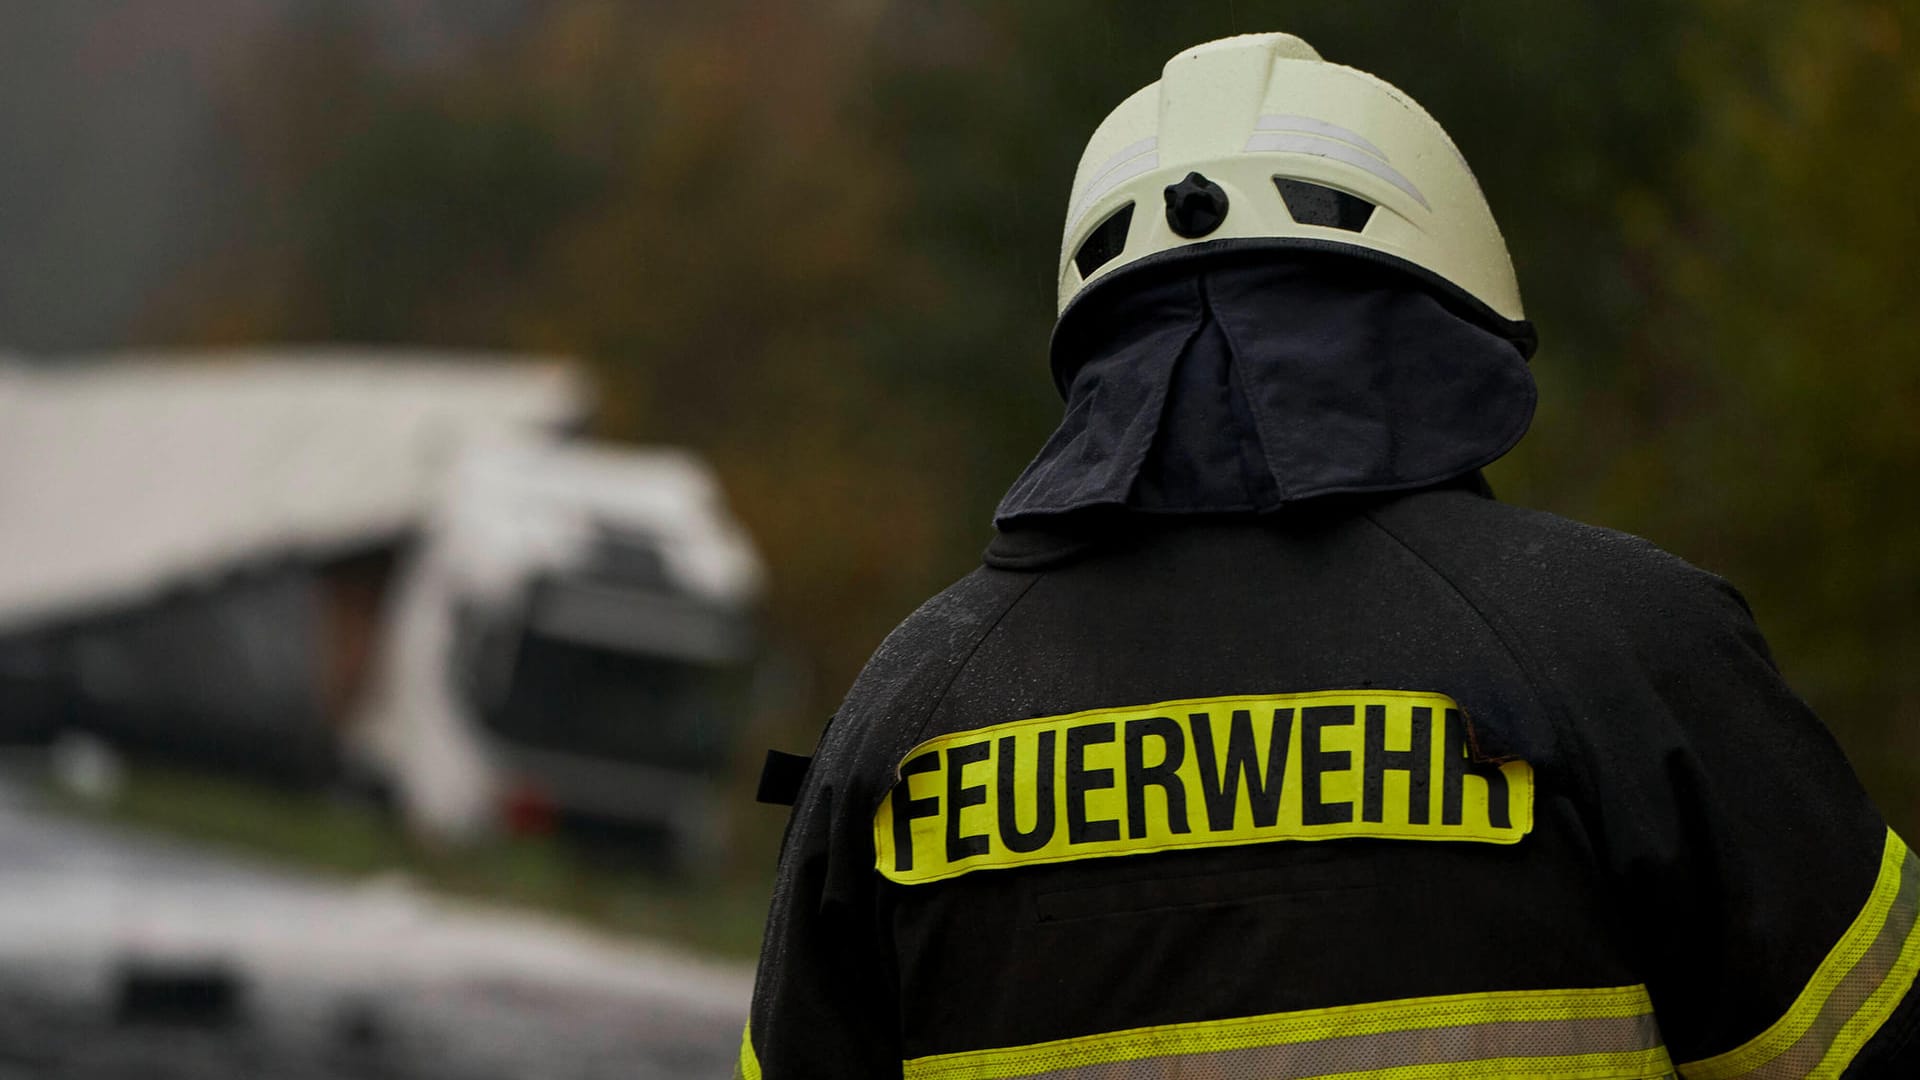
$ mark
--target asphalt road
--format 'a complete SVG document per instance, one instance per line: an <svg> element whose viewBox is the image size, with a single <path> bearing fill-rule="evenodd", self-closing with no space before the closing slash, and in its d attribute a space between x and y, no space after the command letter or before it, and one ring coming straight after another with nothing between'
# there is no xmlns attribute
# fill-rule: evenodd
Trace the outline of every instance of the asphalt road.
<svg viewBox="0 0 1920 1080"><path fill-rule="evenodd" d="M641 943L600 936L535 916L456 905L392 880L355 887L44 813L0 786L0 1079L346 1080L573 1080L724 1077L731 1074L752 973Z"/></svg>

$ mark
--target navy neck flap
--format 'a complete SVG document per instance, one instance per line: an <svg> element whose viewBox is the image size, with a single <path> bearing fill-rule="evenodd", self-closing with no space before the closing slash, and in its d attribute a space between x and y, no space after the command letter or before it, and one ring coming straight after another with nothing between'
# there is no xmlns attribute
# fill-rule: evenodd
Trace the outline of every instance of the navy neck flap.
<svg viewBox="0 0 1920 1080"><path fill-rule="evenodd" d="M1364 262L1333 257L1266 257L1113 282L1104 295L1089 295L1055 337L1056 358L1070 374L1065 419L1002 500L994 519L1002 530L1101 507L1164 514L1264 513L1327 494L1401 491L1431 486L1476 470L1511 450L1529 426L1537 393L1520 348L1403 275Z"/></svg>

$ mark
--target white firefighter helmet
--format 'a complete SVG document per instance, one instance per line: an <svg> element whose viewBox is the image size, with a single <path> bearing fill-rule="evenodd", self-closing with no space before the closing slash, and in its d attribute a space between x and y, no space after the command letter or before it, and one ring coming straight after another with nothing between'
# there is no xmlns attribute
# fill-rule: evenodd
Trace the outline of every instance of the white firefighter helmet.
<svg viewBox="0 0 1920 1080"><path fill-rule="evenodd" d="M1393 265L1426 280L1530 354L1533 344L1508 251L1477 181L1444 129L1412 99L1372 74L1324 61L1309 44L1289 34L1269 33L1228 37L1185 50L1166 63L1161 79L1128 97L1096 128L1076 171L1060 255L1058 300L1061 314L1092 285L1123 271L1222 249L1262 247L1335 251Z"/></svg>

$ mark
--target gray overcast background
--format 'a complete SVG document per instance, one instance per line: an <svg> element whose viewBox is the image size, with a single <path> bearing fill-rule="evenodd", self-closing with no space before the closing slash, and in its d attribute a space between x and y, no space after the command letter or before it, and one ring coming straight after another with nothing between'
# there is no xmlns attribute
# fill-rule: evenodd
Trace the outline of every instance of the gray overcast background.
<svg viewBox="0 0 1920 1080"><path fill-rule="evenodd" d="M235 198L241 172L223 140L220 97L239 92L237 60L256 37L285 22L353 12L374 18L381 43L402 63L429 64L466 39L511 30L522 0L391 0L385 3L327 3L310 0L192 0L124 3L101 0L0 0L0 350L58 353L138 342L142 320L171 276L206 256L222 240L223 208Z"/></svg>

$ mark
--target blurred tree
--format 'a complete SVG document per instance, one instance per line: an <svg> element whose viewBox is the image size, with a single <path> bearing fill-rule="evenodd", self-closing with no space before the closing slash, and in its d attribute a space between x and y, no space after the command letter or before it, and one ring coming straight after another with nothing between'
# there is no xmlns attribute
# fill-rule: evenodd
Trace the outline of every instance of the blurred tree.
<svg viewBox="0 0 1920 1080"><path fill-rule="evenodd" d="M1884 807L1910 834L1920 823L1920 633L1920 428L1920 330L1909 297L1920 270L1920 223L1912 199L1920 185L1920 74L1911 52L1920 39L1920 13L1910 3L1736 4L1715 0L1686 44L1682 69L1707 121L1685 153L1678 198L1639 208L1623 222L1628 235L1656 264L1663 300L1655 326L1696 390L1657 432L1618 449L1624 481L1597 505L1629 521L1636 501L1652 494L1651 530L1745 588L1790 677L1837 730Z"/></svg>
<svg viewBox="0 0 1920 1080"><path fill-rule="evenodd" d="M475 346L567 354L591 361L603 393L602 435L694 446L718 465L741 513L776 567L772 612L778 633L802 645L819 670L820 697L806 709L813 727L874 643L937 576L947 509L939 457L952 440L943 413L924 414L871 374L873 326L915 286L889 259L901 170L842 112L866 34L860 19L741 3L671 10L639 5L574 4L537 8L516 34L434 69L388 66L353 16L323 11L263 44L226 96L236 148L251 180L232 247L155 313L157 333L189 342L289 338Z"/></svg>
<svg viewBox="0 0 1920 1080"><path fill-rule="evenodd" d="M1914 275L1917 78L1905 52L1916 30L1908 4L1632 0L1548 6L1517 0L1166 5L1145 0L876 2L813 8L728 0L710 5L531 4L520 26L431 66L394 66L350 15L319 14L264 43L225 95L250 189L239 194L230 251L155 307L162 334L191 341L297 337L434 343L562 352L590 360L605 390L604 434L690 445L712 457L775 567L774 625L815 662L817 691L789 737L804 742L878 639L914 602L972 566L994 503L1059 415L1045 369L1060 215L1080 146L1103 114L1183 46L1228 33L1281 27L1302 34L1331 59L1379 72L1423 101L1462 145L1506 230L1544 346L1535 364L1543 399L1533 435L1493 475L1514 500L1642 533L1745 587L1790 674L1836 727L1896 822L1919 828L1920 673L1908 662L1920 630L1920 501L1912 497L1915 327L1900 294Z"/></svg>

